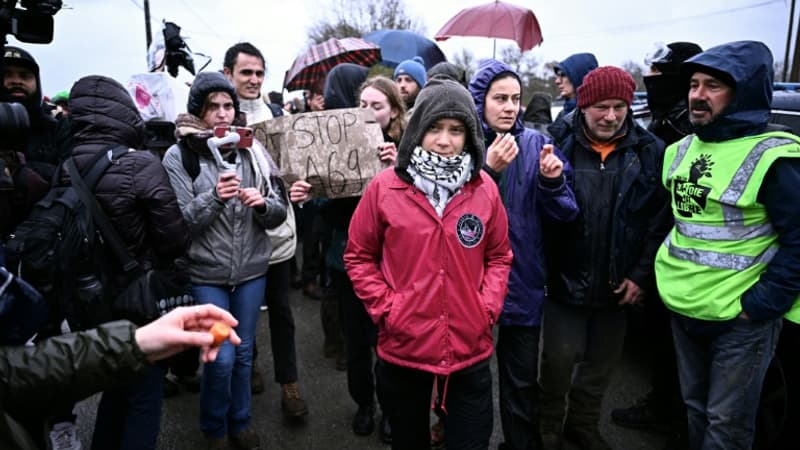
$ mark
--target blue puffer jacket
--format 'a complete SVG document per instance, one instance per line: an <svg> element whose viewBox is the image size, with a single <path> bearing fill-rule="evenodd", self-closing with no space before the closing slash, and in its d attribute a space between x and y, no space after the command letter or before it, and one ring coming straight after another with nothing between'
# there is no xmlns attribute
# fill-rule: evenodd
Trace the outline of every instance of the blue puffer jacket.
<svg viewBox="0 0 800 450"><path fill-rule="evenodd" d="M509 220L509 237L514 256L508 284L509 289L499 322L501 326L540 326L541 308L545 295L545 271L542 226L544 222L564 222L573 220L578 215L578 207L571 187L573 174L571 167L562 153L556 149L556 155L565 162L562 178L555 180L548 180L539 176L539 154L543 145L552 142L548 137L523 127L519 113L511 133L515 136L519 151L517 157L502 174L495 173L487 167L483 166L498 183ZM470 82L468 88L473 97L483 128L487 149L497 135L487 124L484 115L486 94L493 80L502 73L510 72L518 78L517 74L508 66L496 60L487 60L482 63Z"/></svg>

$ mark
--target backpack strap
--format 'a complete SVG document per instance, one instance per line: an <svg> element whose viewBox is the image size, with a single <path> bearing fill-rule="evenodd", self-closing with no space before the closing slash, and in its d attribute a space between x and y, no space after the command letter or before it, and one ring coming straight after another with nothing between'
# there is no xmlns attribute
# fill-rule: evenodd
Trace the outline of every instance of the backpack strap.
<svg viewBox="0 0 800 450"><path fill-rule="evenodd" d="M93 164L87 176L87 181L84 180L76 166L72 157L65 160L64 164L70 176L72 187L89 210L95 223L125 272L129 273L139 269L139 265L128 250L119 234L113 226L90 188L88 180L95 186L100 177L110 165L114 155L121 155L128 152L128 148L123 146L117 146L101 154L108 157L101 157Z"/></svg>
<svg viewBox="0 0 800 450"><path fill-rule="evenodd" d="M118 159L129 152L130 150L127 146L121 145L117 145L106 151L99 153L93 160L87 172L81 174L87 187L93 192L99 180L105 172L110 166L112 162Z"/></svg>
<svg viewBox="0 0 800 450"><path fill-rule="evenodd" d="M181 159L184 169L193 181L198 177L200 170L199 157L197 153L191 150L185 146L182 140L177 143L181 153Z"/></svg>

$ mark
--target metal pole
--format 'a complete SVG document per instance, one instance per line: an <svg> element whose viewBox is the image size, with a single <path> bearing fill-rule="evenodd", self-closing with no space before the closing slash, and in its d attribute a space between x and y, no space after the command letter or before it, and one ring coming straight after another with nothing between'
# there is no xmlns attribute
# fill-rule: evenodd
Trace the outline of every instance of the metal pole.
<svg viewBox="0 0 800 450"><path fill-rule="evenodd" d="M789 77L787 81L792 82L796 82L800 81L800 34L800 30L796 29L795 32L794 55L792 59L792 66Z"/></svg>
<svg viewBox="0 0 800 450"><path fill-rule="evenodd" d="M795 7L795 0L792 0L790 10L789 21L786 44L782 75L781 81L787 81L787 74L789 69L790 63L789 59L792 34L793 29L794 25Z"/></svg>
<svg viewBox="0 0 800 450"><path fill-rule="evenodd" d="M152 40L150 18L149 0L143 0L143 6L145 18L145 22L146 42L147 48L148 50Z"/></svg>

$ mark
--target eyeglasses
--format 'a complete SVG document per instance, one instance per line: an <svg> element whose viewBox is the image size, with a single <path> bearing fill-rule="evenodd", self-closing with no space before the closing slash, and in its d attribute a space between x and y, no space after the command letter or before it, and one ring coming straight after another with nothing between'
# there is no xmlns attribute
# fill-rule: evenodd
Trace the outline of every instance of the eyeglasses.
<svg viewBox="0 0 800 450"><path fill-rule="evenodd" d="M670 62L672 54L672 50L662 42L658 42L654 44L654 50L646 55L644 59L644 64L648 67L652 66L653 64L657 64Z"/></svg>
<svg viewBox="0 0 800 450"><path fill-rule="evenodd" d="M553 69L555 70L554 71L555 77L565 77L566 75L563 71L563 70L557 67Z"/></svg>

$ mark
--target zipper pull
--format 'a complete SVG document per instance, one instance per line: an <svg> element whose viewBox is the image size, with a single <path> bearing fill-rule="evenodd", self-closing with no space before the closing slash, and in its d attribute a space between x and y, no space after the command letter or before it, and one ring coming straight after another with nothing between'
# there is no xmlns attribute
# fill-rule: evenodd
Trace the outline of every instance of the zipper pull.
<svg viewBox="0 0 800 450"><path fill-rule="evenodd" d="M604 162L601 161L600 167L600 171L603 172L604 172L605 168Z"/></svg>

